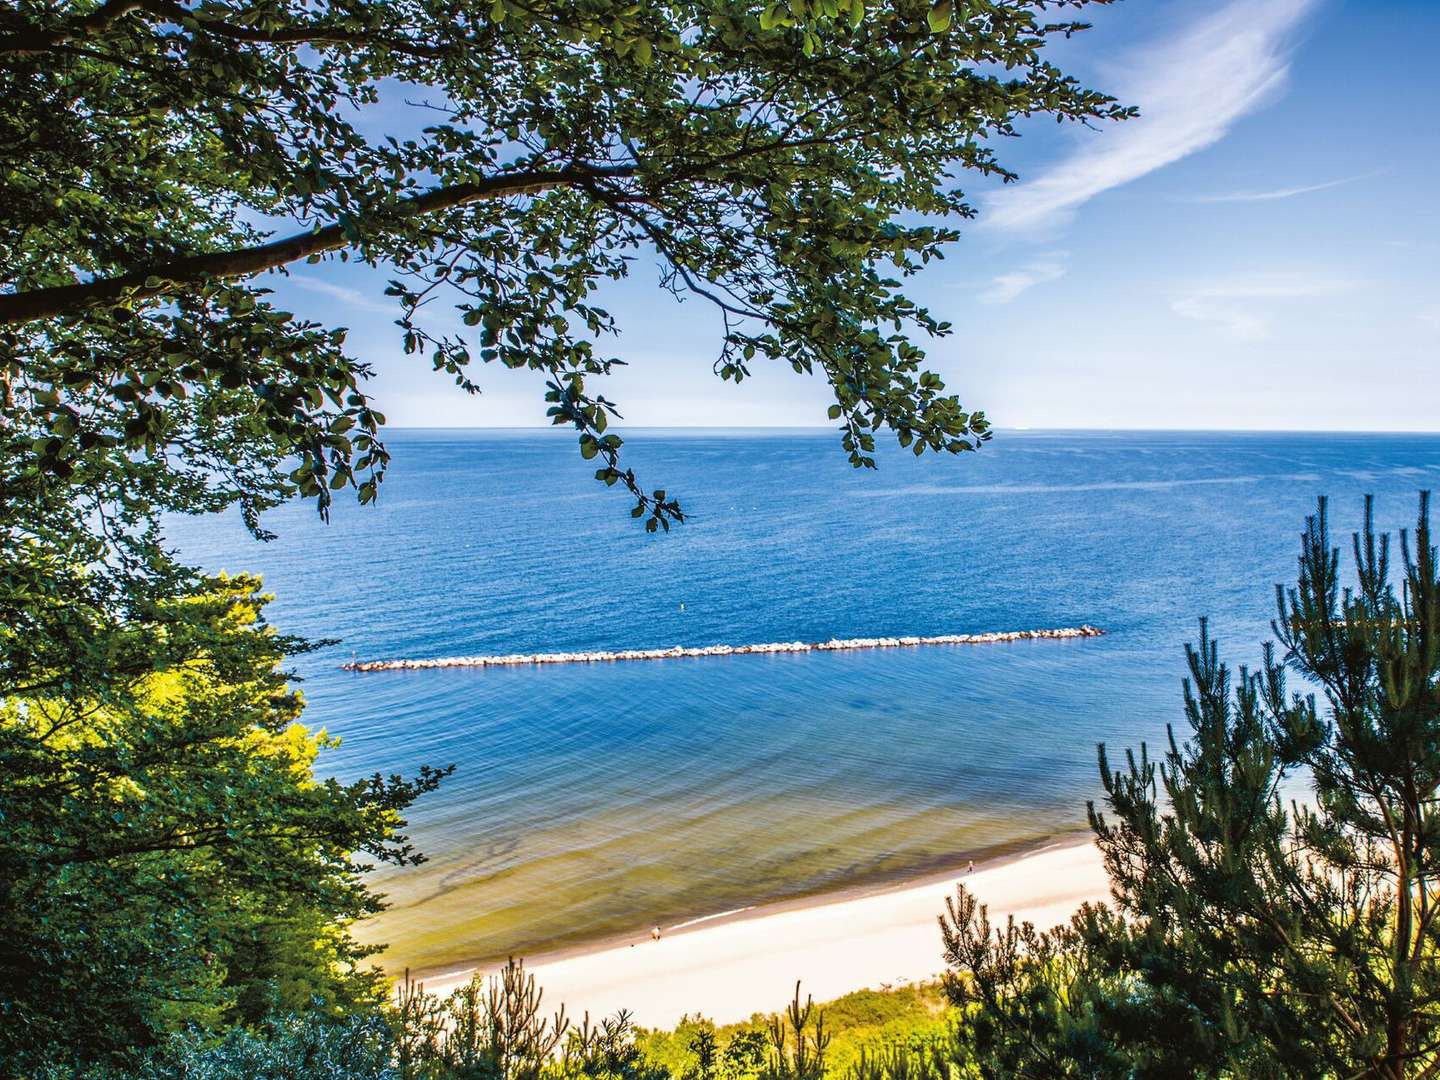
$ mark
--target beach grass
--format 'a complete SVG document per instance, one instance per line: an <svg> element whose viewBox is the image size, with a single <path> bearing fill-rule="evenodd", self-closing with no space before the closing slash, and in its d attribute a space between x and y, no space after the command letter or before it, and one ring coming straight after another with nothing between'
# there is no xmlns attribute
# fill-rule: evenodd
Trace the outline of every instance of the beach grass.
<svg viewBox="0 0 1440 1080"><path fill-rule="evenodd" d="M862 1050L872 1053L881 1048L945 1038L952 1013L937 979L855 991L820 1006L831 1040L826 1053L826 1063L831 1075L844 1075L859 1059ZM710 1031L721 1047L737 1034L747 1030L766 1030L774 1017L783 1013L783 1003L777 1000L775 1012L757 1012L746 1020L718 1025L706 1017L688 1016L672 1027L641 1030L638 1042L649 1060L664 1067L672 1076L683 1076L694 1064L693 1042L701 1031Z"/></svg>

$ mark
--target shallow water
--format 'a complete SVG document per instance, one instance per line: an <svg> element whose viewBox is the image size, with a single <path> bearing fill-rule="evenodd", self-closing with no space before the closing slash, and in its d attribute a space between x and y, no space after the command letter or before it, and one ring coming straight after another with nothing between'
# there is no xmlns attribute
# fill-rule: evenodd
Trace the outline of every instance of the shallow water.
<svg viewBox="0 0 1440 1080"><path fill-rule="evenodd" d="M456 762L457 775L412 814L412 835L431 861L378 879L395 906L363 932L392 944L385 963L422 970L581 943L791 896L903 878L1080 826L1096 789L1095 743L1155 742L1180 715L1181 647L1206 613L1235 662L1253 661L1268 630L1274 583L1293 577L1298 535L1318 493L1331 494L1335 527L1347 541L1364 492L1375 492L1383 525L1410 524L1416 489L1440 483L1440 437L1137 433L1003 433L980 453L954 459L885 454L879 472L852 472L829 432L634 432L625 437L641 481L679 493L692 519L670 535L648 536L634 526L623 497L594 483L570 440L550 433L413 431L389 436L395 463L378 508L341 507L327 528L300 506L270 516L280 541L256 545L233 520L179 520L170 533L187 556L211 568L261 570L277 598L269 613L281 630L344 641L302 660L309 720L344 738L325 765L341 777ZM1097 639L526 668L347 673L346 660L968 633L1088 624L1107 630Z"/></svg>

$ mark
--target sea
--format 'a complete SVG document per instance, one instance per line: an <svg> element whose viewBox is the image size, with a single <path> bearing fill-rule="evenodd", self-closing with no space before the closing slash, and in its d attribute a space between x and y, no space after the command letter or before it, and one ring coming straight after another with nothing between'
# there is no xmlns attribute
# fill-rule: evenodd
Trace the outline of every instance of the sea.
<svg viewBox="0 0 1440 1080"><path fill-rule="evenodd" d="M626 459L645 485L680 497L687 520L667 533L646 534L622 492L595 483L570 434L524 430L395 430L386 437L394 462L375 507L340 502L328 523L299 503L267 515L277 540L260 544L232 516L173 520L168 537L187 560L211 570L260 572L274 598L268 619L282 631L334 642L293 662L308 704L305 721L341 739L318 768L343 779L454 764L455 774L411 811L407 831L428 862L371 875L391 909L357 928L363 940L387 943L383 965L425 973L623 939L768 903L887 886L1072 836L1086 827L1086 802L1103 797L1096 757L1183 736L1184 646L1205 616L1232 664L1254 664L1269 636L1277 583L1293 582L1304 519L1327 494L1337 540L1347 546L1371 492L1381 526L1413 525L1417 490L1440 485L1440 437L1414 435L1063 431L1002 431L978 453L920 457L882 445L878 470L852 470L831 430L624 430ZM341 670L345 661L951 634L1078 626L1100 626L1101 638L607 663L358 673Z"/></svg>

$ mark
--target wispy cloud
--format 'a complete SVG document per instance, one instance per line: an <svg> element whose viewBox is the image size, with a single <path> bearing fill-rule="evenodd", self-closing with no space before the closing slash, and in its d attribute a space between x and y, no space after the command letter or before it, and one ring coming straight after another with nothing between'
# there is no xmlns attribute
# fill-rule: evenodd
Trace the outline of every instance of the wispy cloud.
<svg viewBox="0 0 1440 1080"><path fill-rule="evenodd" d="M1309 185L1288 187L1264 191L1244 192L1186 197L1181 201L1206 204L1267 201L1292 198L1296 196L1335 188L1378 176L1382 171L1379 170Z"/></svg>
<svg viewBox="0 0 1440 1080"><path fill-rule="evenodd" d="M342 286L314 277L292 273L289 278L290 283L302 289L329 297L357 309L398 315L398 307L393 304L387 304L352 288Z"/></svg>
<svg viewBox="0 0 1440 1080"><path fill-rule="evenodd" d="M982 303L994 305L1009 303L1026 291L1035 286L1056 280L1065 275L1067 269L1064 261L1068 252L1058 251L1038 256L1023 266L995 276L986 290L978 296Z"/></svg>
<svg viewBox="0 0 1440 1080"><path fill-rule="evenodd" d="M1216 325L1233 338L1244 341L1264 340L1272 336L1272 323L1278 302L1333 295L1352 287L1349 283L1336 279L1287 274L1274 274L1263 276L1231 279L1198 285L1171 303L1172 312L1184 318Z"/></svg>
<svg viewBox="0 0 1440 1080"><path fill-rule="evenodd" d="M1302 17L1314 7L1317 0L1232 0L1218 11L1193 23L1166 40L1146 46L1115 66L1101 82L1124 102L1139 105L1142 116L1105 129L1045 173L992 194L986 201L984 221L993 229L1026 230L1064 222L1076 208L1098 194L1141 177L1220 141L1236 121L1270 101L1282 88L1288 74L1287 41Z"/></svg>

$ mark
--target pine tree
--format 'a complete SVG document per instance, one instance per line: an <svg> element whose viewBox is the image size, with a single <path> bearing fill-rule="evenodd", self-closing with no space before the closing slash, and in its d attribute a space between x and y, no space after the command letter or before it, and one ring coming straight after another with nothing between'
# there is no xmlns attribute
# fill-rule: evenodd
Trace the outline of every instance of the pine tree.
<svg viewBox="0 0 1440 1080"><path fill-rule="evenodd" d="M1276 646L1266 645L1260 670L1231 672L1202 621L1199 645L1188 649L1183 709L1191 734L1153 761L1143 747L1115 769L1101 746L1105 808L1091 807L1091 823L1106 862L1118 911L1086 908L1067 926L1043 935L1028 927L992 934L981 907L963 893L943 920L952 1000L976 1011L968 1039L987 1076L1425 1077L1440 1073L1440 880L1440 585L1425 493L1413 537L1402 530L1400 565L1392 569L1390 537L1376 533L1370 499L1353 545L1355 583L1344 585L1323 499L1303 534L1297 585L1277 589ZM1305 679L1307 692L1292 692L1286 674Z"/></svg>

